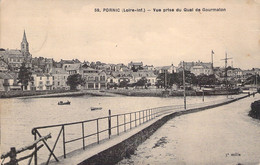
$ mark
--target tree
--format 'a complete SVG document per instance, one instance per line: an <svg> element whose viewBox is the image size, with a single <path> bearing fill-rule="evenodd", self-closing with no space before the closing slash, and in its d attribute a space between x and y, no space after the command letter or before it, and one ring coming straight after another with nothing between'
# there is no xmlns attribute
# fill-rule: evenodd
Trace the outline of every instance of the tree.
<svg viewBox="0 0 260 165"><path fill-rule="evenodd" d="M256 83L259 84L260 82L260 76L258 75L252 75L246 79L243 84L245 85L256 84Z"/></svg>
<svg viewBox="0 0 260 165"><path fill-rule="evenodd" d="M197 84L197 79L195 75L189 71L185 71L185 82L191 84ZM174 80L173 78L174 84L175 84L179 86L183 85L183 72L177 72L179 73L175 73L173 74Z"/></svg>
<svg viewBox="0 0 260 165"><path fill-rule="evenodd" d="M144 85L146 89L147 87L147 81L146 77L143 77L136 82L136 86L142 86L143 87Z"/></svg>
<svg viewBox="0 0 260 165"><path fill-rule="evenodd" d="M28 69L30 68L25 67L25 63L22 63L22 65L19 70L18 77L18 83L21 83L21 89L24 90L24 86L26 90L29 83L32 79L32 72Z"/></svg>
<svg viewBox="0 0 260 165"><path fill-rule="evenodd" d="M67 79L67 85L69 85L71 90L76 90L77 86L80 85L85 85L85 81L84 80L80 74L72 74L74 75L69 75Z"/></svg>
<svg viewBox="0 0 260 165"><path fill-rule="evenodd" d="M122 88L127 87L129 82L129 79L122 78L124 79L121 79L119 83L119 87Z"/></svg>
<svg viewBox="0 0 260 165"><path fill-rule="evenodd" d="M174 77L175 77L173 73L171 73L171 74L167 72L166 74L164 73L160 73L157 77L157 82L156 86L159 88L160 87L165 87L169 88L168 87L173 85L174 81ZM166 83L165 80L165 75L166 77Z"/></svg>
<svg viewBox="0 0 260 165"><path fill-rule="evenodd" d="M218 82L214 74L209 75L201 74L197 76L198 84L199 86L206 85L214 85L218 83Z"/></svg>

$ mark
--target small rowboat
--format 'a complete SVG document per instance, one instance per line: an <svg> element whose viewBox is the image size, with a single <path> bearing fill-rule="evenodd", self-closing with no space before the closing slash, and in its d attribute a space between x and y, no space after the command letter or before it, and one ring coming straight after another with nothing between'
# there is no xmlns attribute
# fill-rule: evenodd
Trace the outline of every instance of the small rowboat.
<svg viewBox="0 0 260 165"><path fill-rule="evenodd" d="M102 110L102 107L91 107L91 111L98 110Z"/></svg>
<svg viewBox="0 0 260 165"><path fill-rule="evenodd" d="M65 102L61 101L60 102L59 100L58 105L70 105L70 101Z"/></svg>

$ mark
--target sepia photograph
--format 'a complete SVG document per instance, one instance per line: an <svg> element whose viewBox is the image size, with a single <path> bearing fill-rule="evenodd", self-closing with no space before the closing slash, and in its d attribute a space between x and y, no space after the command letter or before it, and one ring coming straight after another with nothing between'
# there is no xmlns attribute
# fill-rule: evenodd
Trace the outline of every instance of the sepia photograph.
<svg viewBox="0 0 260 165"><path fill-rule="evenodd" d="M117 0L112 1L98 0L0 0L0 145L1 165L145 165L260 165L260 13L260 0Z"/></svg>

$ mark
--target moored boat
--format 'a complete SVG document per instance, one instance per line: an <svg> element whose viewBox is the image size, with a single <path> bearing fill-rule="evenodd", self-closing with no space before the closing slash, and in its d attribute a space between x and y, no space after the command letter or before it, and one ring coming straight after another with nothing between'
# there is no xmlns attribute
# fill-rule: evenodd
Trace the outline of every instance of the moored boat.
<svg viewBox="0 0 260 165"><path fill-rule="evenodd" d="M60 101L59 100L58 105L70 105L70 101L62 102L64 101Z"/></svg>
<svg viewBox="0 0 260 165"><path fill-rule="evenodd" d="M98 110L102 110L102 107L91 107L91 111Z"/></svg>

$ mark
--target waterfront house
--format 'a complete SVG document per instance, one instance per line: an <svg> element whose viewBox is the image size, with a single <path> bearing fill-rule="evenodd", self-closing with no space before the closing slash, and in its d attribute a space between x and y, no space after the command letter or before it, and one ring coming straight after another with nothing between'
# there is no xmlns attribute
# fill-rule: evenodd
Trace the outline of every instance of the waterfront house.
<svg viewBox="0 0 260 165"><path fill-rule="evenodd" d="M209 75L213 74L213 70L211 65L205 64L197 64L199 65L192 66L190 70L190 72L197 76L201 74Z"/></svg>
<svg viewBox="0 0 260 165"><path fill-rule="evenodd" d="M184 66L185 70L188 71L189 71L197 76L198 75L202 74L209 75L213 74L213 70L212 63L207 63L199 61L197 62L184 62ZM183 62L180 62L178 66L178 71L182 71L183 65L182 67L183 63Z"/></svg>
<svg viewBox="0 0 260 165"><path fill-rule="evenodd" d="M147 79L147 83L150 83L153 87L156 83L157 76L153 73L155 72L152 71L140 70L136 72L134 72L133 71L132 76L135 83L139 81L141 78L145 77Z"/></svg>
<svg viewBox="0 0 260 165"><path fill-rule="evenodd" d="M134 79L133 78L133 74L132 76L133 71L128 69L124 71L116 71L111 73L111 75L115 78L115 82L118 86L121 81L126 81L130 84L135 83Z"/></svg>
<svg viewBox="0 0 260 165"><path fill-rule="evenodd" d="M82 68L81 72L82 76L85 81L85 86L82 88L87 89L99 89L106 88L107 84L107 77L105 71L103 71L95 69L88 67L86 68Z"/></svg>
<svg viewBox="0 0 260 165"><path fill-rule="evenodd" d="M17 74L12 72L10 73L1 73L0 71L0 91L6 91L21 90L21 86L17 83Z"/></svg>
<svg viewBox="0 0 260 165"><path fill-rule="evenodd" d="M31 83L31 90L52 90L53 88L53 78L50 74L46 73L33 73L32 75L33 79Z"/></svg>
<svg viewBox="0 0 260 165"><path fill-rule="evenodd" d="M66 84L68 76L69 76L69 73L64 70L61 68L52 68L50 71L51 77L52 75L53 83L53 89L64 90L69 90L70 88L71 87Z"/></svg>

